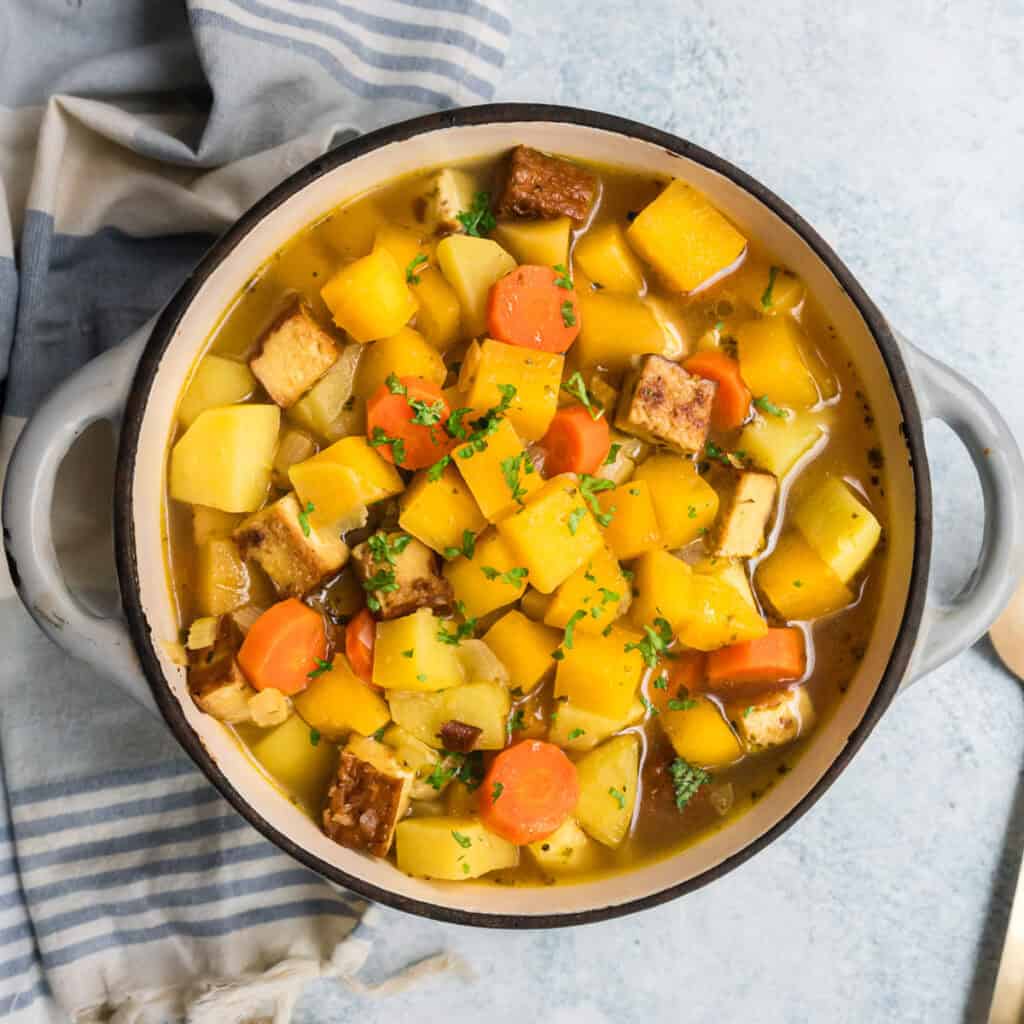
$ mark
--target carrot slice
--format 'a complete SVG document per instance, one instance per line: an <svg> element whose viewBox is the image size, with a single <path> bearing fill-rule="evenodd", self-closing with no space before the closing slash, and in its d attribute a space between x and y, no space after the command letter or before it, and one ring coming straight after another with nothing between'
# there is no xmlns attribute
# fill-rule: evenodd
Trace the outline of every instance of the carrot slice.
<svg viewBox="0 0 1024 1024"><path fill-rule="evenodd" d="M712 425L715 429L724 431L736 429L742 425L748 415L752 396L741 376L739 363L722 352L702 351L693 355L682 364L688 372L707 379L715 381L718 385L712 409Z"/></svg>
<svg viewBox="0 0 1024 1024"><path fill-rule="evenodd" d="M707 660L707 679L712 688L723 689L728 693L760 688L782 682L796 680L802 677L806 668L805 638L801 630L794 627L771 628L764 637L722 648L710 653Z"/></svg>
<svg viewBox="0 0 1024 1024"><path fill-rule="evenodd" d="M548 266L524 265L494 283L490 291L488 309L488 331L493 338L510 344L557 353L566 352L580 331L580 316L576 293L567 275Z"/></svg>
<svg viewBox="0 0 1024 1024"><path fill-rule="evenodd" d="M309 673L318 668L318 662L325 658L327 647L325 629L321 615L295 598L289 598L274 605L255 620L244 640L238 655L239 666L251 685L258 690L274 688L287 695L298 693L308 685Z"/></svg>
<svg viewBox="0 0 1024 1024"><path fill-rule="evenodd" d="M488 829L514 843L521 845L542 839L555 831L575 808L579 798L579 786L576 767L560 748L551 743L534 740L525 740L500 752L490 766L480 790L479 801L481 819Z"/></svg>
<svg viewBox="0 0 1024 1024"><path fill-rule="evenodd" d="M372 684L372 674L376 627L376 622L368 608L364 608L347 623L345 634L345 647L346 655L354 672L368 684Z"/></svg>
<svg viewBox="0 0 1024 1024"><path fill-rule="evenodd" d="M663 662L659 670L652 674L647 694L648 699L658 712L669 710L679 710L678 706L669 708L669 702L685 701L690 695L700 693L704 688L706 669L706 656L702 651L673 651L674 657Z"/></svg>
<svg viewBox="0 0 1024 1024"><path fill-rule="evenodd" d="M367 402L367 436L369 441L385 459L402 468L413 470L427 467L450 452L454 444L445 429L450 410L440 388L434 383L415 377L396 378L392 375Z"/></svg>
<svg viewBox="0 0 1024 1024"><path fill-rule="evenodd" d="M597 472L610 449L610 430L604 415L595 420L585 406L573 404L557 410L541 443L545 451L545 471L548 476L569 472L593 474Z"/></svg>

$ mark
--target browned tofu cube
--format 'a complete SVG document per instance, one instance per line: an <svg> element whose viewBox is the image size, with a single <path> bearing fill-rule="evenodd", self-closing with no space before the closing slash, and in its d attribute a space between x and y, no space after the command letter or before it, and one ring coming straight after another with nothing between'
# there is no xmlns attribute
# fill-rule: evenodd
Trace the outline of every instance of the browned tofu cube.
<svg viewBox="0 0 1024 1024"><path fill-rule="evenodd" d="M567 215L578 225L586 221L592 209L598 186L597 179L588 171L566 160L552 157L526 146L515 147L509 157L502 188L498 197L496 210L497 216L536 219L552 219Z"/></svg>
<svg viewBox="0 0 1024 1024"><path fill-rule="evenodd" d="M619 429L654 443L661 443L684 453L699 452L704 448L709 430L712 406L717 388L717 383L690 374L678 364L658 355L648 355L640 367L626 382L620 398L615 424Z"/></svg>
<svg viewBox="0 0 1024 1024"><path fill-rule="evenodd" d="M353 549L352 556L357 575L369 594L380 606L374 610L378 617L385 620L406 616L421 607L444 612L452 606L453 594L449 581L441 575L438 556L422 542L403 533L378 533Z"/></svg>
<svg viewBox="0 0 1024 1024"><path fill-rule="evenodd" d="M371 739L353 736L340 756L337 777L328 792L323 813L323 827L327 836L341 845L383 857L389 850L397 824L407 812L414 772L402 767L389 749Z"/></svg>
<svg viewBox="0 0 1024 1024"><path fill-rule="evenodd" d="M335 364L339 354L331 336L325 332L303 306L299 305L275 324L268 332L263 341L260 353L250 361L250 368L274 402L283 408L289 408Z"/></svg>
<svg viewBox="0 0 1024 1024"><path fill-rule="evenodd" d="M756 555L763 546L778 487L776 478L770 473L743 470L735 473L735 482L730 494L723 505L715 553L720 556L735 558L747 558Z"/></svg>
<svg viewBox="0 0 1024 1024"><path fill-rule="evenodd" d="M815 709L805 686L797 686L775 695L757 704L733 709L732 717L748 752L752 753L778 747L790 743L810 730L815 721Z"/></svg>
<svg viewBox="0 0 1024 1024"><path fill-rule="evenodd" d="M314 529L300 513L299 503L293 492L242 521L233 535L244 557L255 559L270 578L280 593L300 597L327 577L337 572L348 561L349 549L340 537Z"/></svg>
<svg viewBox="0 0 1024 1024"><path fill-rule="evenodd" d="M246 680L237 663L236 656L242 642L241 632L230 616L221 616L215 640L210 646L189 652L188 687L194 701L200 709L221 721L234 724L250 721L252 717L248 702L257 693Z"/></svg>

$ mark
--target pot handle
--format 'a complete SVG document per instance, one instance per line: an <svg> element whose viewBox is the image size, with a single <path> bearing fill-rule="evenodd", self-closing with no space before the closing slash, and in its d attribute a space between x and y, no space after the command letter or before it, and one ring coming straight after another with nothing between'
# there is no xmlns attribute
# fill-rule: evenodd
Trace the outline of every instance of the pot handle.
<svg viewBox="0 0 1024 1024"><path fill-rule="evenodd" d="M55 389L25 425L11 454L3 490L4 543L11 577L25 607L49 638L71 655L87 663L101 675L109 676L130 696L156 714L156 707L125 622L119 617L104 618L91 613L72 595L58 561L52 534L52 505L58 471L74 441L95 421L108 420L115 424L115 435L141 352L154 324L152 320L119 345L91 361Z"/></svg>
<svg viewBox="0 0 1024 1024"><path fill-rule="evenodd" d="M970 455L980 481L985 511L984 527L979 561L961 592L949 604L929 604L925 607L914 658L905 686L914 682L968 648L982 637L1009 601L1024 571L1024 462L1010 426L986 396L964 377L898 335L908 360L923 418L943 420L957 435Z"/></svg>

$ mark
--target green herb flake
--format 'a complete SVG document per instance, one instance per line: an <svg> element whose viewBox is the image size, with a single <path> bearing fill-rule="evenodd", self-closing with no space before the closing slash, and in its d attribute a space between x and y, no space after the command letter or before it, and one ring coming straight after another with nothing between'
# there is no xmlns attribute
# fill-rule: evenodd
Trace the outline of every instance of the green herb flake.
<svg viewBox="0 0 1024 1024"><path fill-rule="evenodd" d="M446 404L442 399L432 403L417 399L407 399L407 403L413 411L414 415L410 422L413 425L432 427L437 426L445 412Z"/></svg>
<svg viewBox="0 0 1024 1024"><path fill-rule="evenodd" d="M464 617L465 621L457 626L454 633L448 632L447 623L441 622L436 634L438 641L450 645L459 645L463 640L473 637L477 624L477 617L465 617L465 605L460 601L455 603L459 614Z"/></svg>
<svg viewBox="0 0 1024 1024"><path fill-rule="evenodd" d="M575 536L580 522L586 513L585 507L580 506L573 510L568 517L567 522L567 526L570 534Z"/></svg>
<svg viewBox="0 0 1024 1024"><path fill-rule="evenodd" d="M333 661L329 661L316 657L314 660L316 664L316 668L307 673L307 678L312 680L317 678L333 668Z"/></svg>
<svg viewBox="0 0 1024 1024"><path fill-rule="evenodd" d="M514 567L505 572L500 572L496 568L489 566L481 566L481 571L488 580L502 582L517 587L521 586L523 582L529 575L529 570L525 567Z"/></svg>
<svg viewBox="0 0 1024 1024"><path fill-rule="evenodd" d="M573 741L585 735L585 730L581 728L577 727L571 730L568 734L568 740Z"/></svg>
<svg viewBox="0 0 1024 1024"><path fill-rule="evenodd" d="M426 472L426 477L429 482L437 482L441 477L445 468L452 462L450 454L445 454L442 458L428 468Z"/></svg>
<svg viewBox="0 0 1024 1024"><path fill-rule="evenodd" d="M797 579L793 581L793 586L796 588L802 588L803 584L801 580Z"/></svg>
<svg viewBox="0 0 1024 1024"><path fill-rule="evenodd" d="M571 300L566 300L561 305L560 309L563 325L566 327L571 327L576 325L577 321L574 304Z"/></svg>
<svg viewBox="0 0 1024 1024"><path fill-rule="evenodd" d="M298 514L298 521L303 534L306 538L311 535L311 529L308 517L311 513L315 511L315 505L311 502L306 502Z"/></svg>
<svg viewBox="0 0 1024 1024"><path fill-rule="evenodd" d="M611 443L608 453L601 466L613 465L617 459L620 452L623 446L621 443Z"/></svg>
<svg viewBox="0 0 1024 1024"><path fill-rule="evenodd" d="M689 505L687 512L689 519L694 519L697 517L698 511L695 505Z"/></svg>
<svg viewBox="0 0 1024 1024"><path fill-rule="evenodd" d="M406 282L410 284L420 284L420 277L416 272L417 268L428 262L428 257L422 253L418 253L409 263L405 269Z"/></svg>
<svg viewBox="0 0 1024 1024"><path fill-rule="evenodd" d="M446 547L443 553L445 558L452 559L461 556L471 559L474 557L475 549L475 535L469 528L463 531L462 543L461 547Z"/></svg>
<svg viewBox="0 0 1024 1024"><path fill-rule="evenodd" d="M481 191L475 194L471 207L468 211L462 211L457 214L457 219L464 229L466 234L475 237L481 237L493 230L496 225L496 220L490 209L490 193Z"/></svg>
<svg viewBox="0 0 1024 1024"><path fill-rule="evenodd" d="M560 388L578 400L587 410L595 421L604 414L604 406L596 397L590 394L581 374L578 370L572 374L561 384Z"/></svg>
<svg viewBox="0 0 1024 1024"><path fill-rule="evenodd" d="M309 734L309 741L312 747L317 747L321 739L321 734L316 728L311 728Z"/></svg>
<svg viewBox="0 0 1024 1024"><path fill-rule="evenodd" d="M610 524L616 510L613 505L607 512L603 512L597 497L599 493L615 489L614 481L595 477L585 473L580 475L580 492L593 514L602 527L606 527Z"/></svg>
<svg viewBox="0 0 1024 1024"><path fill-rule="evenodd" d="M779 271L779 267L771 266L769 272L769 278L767 286L761 297L761 304L763 308L770 308L773 304L773 291Z"/></svg>
<svg viewBox="0 0 1024 1024"><path fill-rule="evenodd" d="M508 721L507 730L509 737L515 732L523 731L525 728L525 717L523 709L518 709L513 712Z"/></svg>
<svg viewBox="0 0 1024 1024"><path fill-rule="evenodd" d="M654 619L653 625L644 625L643 629L645 634L644 638L637 642L631 642L624 645L624 653L635 649L640 653L646 666L652 668L657 665L658 657L666 652L672 638L672 632L670 624L663 618L659 617Z"/></svg>
<svg viewBox="0 0 1024 1024"><path fill-rule="evenodd" d="M555 283L557 287L567 290L573 289L573 282L565 265L561 264L556 264L553 268L558 276L556 278Z"/></svg>
<svg viewBox="0 0 1024 1024"><path fill-rule="evenodd" d="M695 709L698 705L696 700L689 698L681 699L670 699L667 705L669 710L674 711L686 711Z"/></svg>
<svg viewBox="0 0 1024 1024"><path fill-rule="evenodd" d="M514 500L521 506L524 504L523 499L527 493L526 488L520 483L520 472L523 467L523 460L529 460L529 455L524 451L516 455L501 460L500 464L501 472Z"/></svg>
<svg viewBox="0 0 1024 1024"><path fill-rule="evenodd" d="M615 800L620 810L624 810L626 805L626 799L624 793L615 787L610 787L608 791L609 795Z"/></svg>
<svg viewBox="0 0 1024 1024"><path fill-rule="evenodd" d="M668 686L668 677L663 674L654 680L652 685L653 685L655 689L663 690L667 690Z"/></svg>
<svg viewBox="0 0 1024 1024"><path fill-rule="evenodd" d="M563 644L567 649L573 649L575 627L577 622L586 617L586 611L577 608L570 617L565 627Z"/></svg>
<svg viewBox="0 0 1024 1024"><path fill-rule="evenodd" d="M407 649L402 651L402 656L408 659L412 659L414 655L414 649Z"/></svg>
<svg viewBox="0 0 1024 1024"><path fill-rule="evenodd" d="M754 398L753 403L758 410L764 413L775 417L784 419L788 417L788 411L780 407L771 401L766 394Z"/></svg>
<svg viewBox="0 0 1024 1024"><path fill-rule="evenodd" d="M406 386L402 384L400 380L396 374L392 372L387 377L385 382L388 389L391 394L406 397L408 393Z"/></svg>
<svg viewBox="0 0 1024 1024"><path fill-rule="evenodd" d="M426 683L428 679L427 675L424 673L418 673L416 677L418 681L422 683Z"/></svg>
<svg viewBox="0 0 1024 1024"><path fill-rule="evenodd" d="M639 697L640 702L651 716L657 716L659 713L658 709L654 706L646 696L641 694Z"/></svg>
<svg viewBox="0 0 1024 1024"><path fill-rule="evenodd" d="M405 462L405 447L403 439L389 437L381 427L376 426L368 440L371 447L389 446L391 448L392 456L395 465L400 466Z"/></svg>
<svg viewBox="0 0 1024 1024"><path fill-rule="evenodd" d="M505 786L500 782L494 782L491 795L492 802L496 802L501 796Z"/></svg>
<svg viewBox="0 0 1024 1024"><path fill-rule="evenodd" d="M681 812L701 787L712 780L710 774L702 769L691 765L681 758L677 758L669 765L669 771L673 784L677 809Z"/></svg>
<svg viewBox="0 0 1024 1024"><path fill-rule="evenodd" d="M747 706L743 712L743 717L746 718L755 710L753 706Z"/></svg>
<svg viewBox="0 0 1024 1024"><path fill-rule="evenodd" d="M472 842L470 838L452 829L451 833L452 837L461 848L466 849L470 848Z"/></svg>

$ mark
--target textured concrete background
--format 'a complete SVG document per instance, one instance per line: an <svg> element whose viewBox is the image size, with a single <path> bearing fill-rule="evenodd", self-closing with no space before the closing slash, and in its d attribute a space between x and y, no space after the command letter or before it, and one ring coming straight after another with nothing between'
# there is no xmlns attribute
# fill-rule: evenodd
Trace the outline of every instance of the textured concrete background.
<svg viewBox="0 0 1024 1024"><path fill-rule="evenodd" d="M448 949L460 955L470 972L421 981L405 993L380 999L356 998L325 982L311 987L300 1006L298 1021L431 1022L482 1014L489 1024L518 1024L543 1016L546 1024L649 1021L859 1022L984 1020L1024 836L1024 706L1017 683L1000 669L985 641L902 696L829 795L782 839L733 874L684 900L620 921L565 932L502 934L465 930L382 911L374 914L375 951L365 974L371 982L426 954ZM929 351L969 375L1000 404L1023 439L1024 205L1024 4L1019 0L773 0L560 4L545 0L514 0L516 33L499 98L580 105L622 114L686 136L744 167L799 209L830 241L897 326ZM970 571L980 532L980 493L963 452L943 426L928 428L938 519L936 578L940 594L951 594Z"/></svg>

